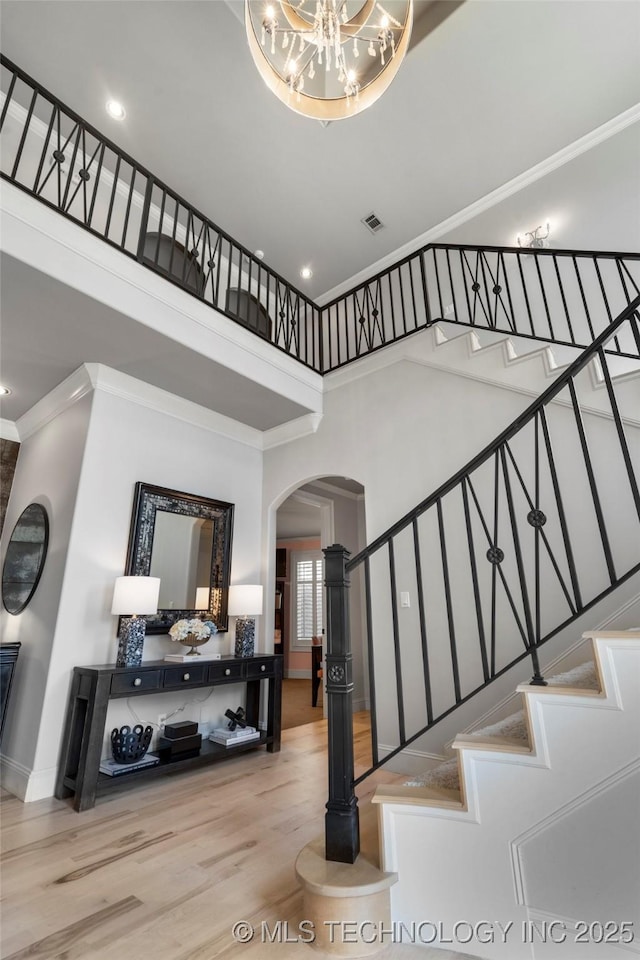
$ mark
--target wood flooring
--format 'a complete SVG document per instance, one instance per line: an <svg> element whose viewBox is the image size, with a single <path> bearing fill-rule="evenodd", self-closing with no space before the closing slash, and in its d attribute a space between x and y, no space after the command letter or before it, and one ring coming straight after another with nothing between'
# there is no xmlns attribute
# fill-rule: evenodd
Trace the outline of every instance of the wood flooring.
<svg viewBox="0 0 640 960"><path fill-rule="evenodd" d="M313 959L321 954L295 939L302 916L302 898L293 872L297 853L322 830L326 792L326 720L284 731L282 753L250 752L217 765L117 791L99 799L94 809L77 814L68 801L46 800L25 804L5 792L0 796L1 858L1 955L4 960L214 960L223 957L261 960L265 957ZM384 957L432 957L443 960L454 954L417 947L390 945ZM369 727L367 714L354 716L356 747L360 764L368 751ZM239 920L247 920L257 931L253 941L244 945L235 941L231 929ZM376 786L370 777L360 792L363 804ZM376 774L375 781L394 781L394 775Z"/></svg>
<svg viewBox="0 0 640 960"><path fill-rule="evenodd" d="M311 704L311 679L287 679L283 679L282 694L282 726L283 730L317 721L323 719L322 692L319 692L318 705L314 708Z"/></svg>

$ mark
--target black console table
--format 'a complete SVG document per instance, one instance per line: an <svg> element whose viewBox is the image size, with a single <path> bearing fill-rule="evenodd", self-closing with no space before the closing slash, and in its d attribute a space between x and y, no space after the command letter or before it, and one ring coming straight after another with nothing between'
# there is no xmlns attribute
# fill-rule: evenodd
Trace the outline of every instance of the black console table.
<svg viewBox="0 0 640 960"><path fill-rule="evenodd" d="M94 806L97 794L150 779L155 776L196 768L263 745L272 753L280 750L281 724L282 656L264 654L249 658L223 657L219 660L188 663L175 664L165 661L149 661L138 667L117 667L110 665L75 667L70 695L55 793L59 799L74 795L74 808L80 812ZM258 727L260 709L261 683L264 679L268 681L267 729L261 733L260 739L228 747L203 740L200 755L177 761L161 760L158 765L112 777L99 772L109 700L213 686L246 683L246 718L249 725Z"/></svg>

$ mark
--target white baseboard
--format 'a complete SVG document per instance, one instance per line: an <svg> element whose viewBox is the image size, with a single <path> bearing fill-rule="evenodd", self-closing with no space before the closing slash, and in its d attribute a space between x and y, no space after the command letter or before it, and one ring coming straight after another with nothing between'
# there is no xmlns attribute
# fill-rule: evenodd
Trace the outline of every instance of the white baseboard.
<svg viewBox="0 0 640 960"><path fill-rule="evenodd" d="M311 669L286 669L284 672L284 679L306 679L311 680Z"/></svg>
<svg viewBox="0 0 640 960"><path fill-rule="evenodd" d="M354 713L362 711L370 711L370 701L366 698L360 698L358 699L353 699L352 704L352 709Z"/></svg>
<svg viewBox="0 0 640 960"><path fill-rule="evenodd" d="M3 788L24 802L32 802L54 796L55 789L56 771L55 767L39 771L32 771L8 757L0 756L0 776Z"/></svg>

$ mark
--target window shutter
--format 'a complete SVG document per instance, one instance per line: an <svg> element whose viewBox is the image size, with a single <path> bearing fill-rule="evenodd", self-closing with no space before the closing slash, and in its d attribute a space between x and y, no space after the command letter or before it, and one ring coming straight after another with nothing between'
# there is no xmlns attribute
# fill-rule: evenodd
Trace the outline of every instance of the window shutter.
<svg viewBox="0 0 640 960"><path fill-rule="evenodd" d="M323 560L316 550L315 552L299 553L294 559L295 581L295 613L296 643L300 645L311 645L313 636L321 635L323 627Z"/></svg>

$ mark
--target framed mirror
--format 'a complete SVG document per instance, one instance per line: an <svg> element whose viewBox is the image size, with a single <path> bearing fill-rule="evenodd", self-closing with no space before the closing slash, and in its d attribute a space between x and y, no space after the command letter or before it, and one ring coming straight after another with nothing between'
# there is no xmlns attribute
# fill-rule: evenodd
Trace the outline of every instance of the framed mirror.
<svg viewBox="0 0 640 960"><path fill-rule="evenodd" d="M14 616L21 613L29 603L36 589L42 573L48 548L49 526L48 516L44 507L38 503L32 503L21 514L14 528L9 541L2 572L2 600L7 611Z"/></svg>
<svg viewBox="0 0 640 960"><path fill-rule="evenodd" d="M147 634L166 633L177 619L198 617L213 620L221 633L228 629L227 601L229 584L233 517L233 504L143 483L136 483L134 504L125 574L161 577L158 614L145 617Z"/></svg>

